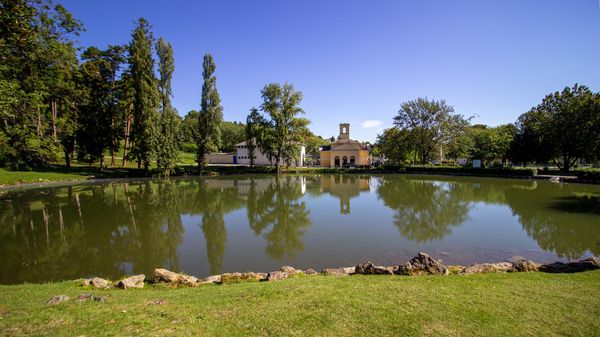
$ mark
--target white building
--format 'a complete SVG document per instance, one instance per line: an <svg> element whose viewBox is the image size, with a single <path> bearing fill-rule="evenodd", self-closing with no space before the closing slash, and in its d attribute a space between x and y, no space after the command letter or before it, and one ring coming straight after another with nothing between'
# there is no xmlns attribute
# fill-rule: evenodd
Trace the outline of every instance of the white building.
<svg viewBox="0 0 600 337"><path fill-rule="evenodd" d="M233 160L235 164L250 165L250 159L246 142L241 142L243 143L236 144L237 151L236 155ZM261 166L271 166L275 165L275 160L271 161L267 156L262 153L258 147L255 147L254 152L254 165ZM304 166L304 162L306 151L305 145L298 144L300 152L298 161L292 159L290 163L291 166ZM284 158L284 164L286 161Z"/></svg>

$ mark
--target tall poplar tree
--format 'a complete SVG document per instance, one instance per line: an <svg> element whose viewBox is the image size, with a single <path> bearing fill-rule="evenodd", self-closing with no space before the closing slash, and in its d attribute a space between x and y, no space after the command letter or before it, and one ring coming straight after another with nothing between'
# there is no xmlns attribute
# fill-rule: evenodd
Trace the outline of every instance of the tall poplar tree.
<svg viewBox="0 0 600 337"><path fill-rule="evenodd" d="M201 104L201 109L199 114L198 123L197 153L198 169L201 174L205 155L211 151L217 151L220 143L220 127L223 117L222 108L220 104L220 98L216 86L216 78L214 74L216 67L213 58L211 54L205 54L203 62L203 82Z"/></svg>
<svg viewBox="0 0 600 337"><path fill-rule="evenodd" d="M152 57L152 48L154 40L153 36L150 30L151 26L144 18L140 18L137 25L132 34L132 39L129 49L129 53L130 73L132 78L133 90L133 122L131 130L131 150L129 155L137 160L139 169L143 163L144 170L147 172L151 161L154 157L158 134L157 121L157 111L159 104L159 95L157 83L154 73L154 61Z"/></svg>
<svg viewBox="0 0 600 337"><path fill-rule="evenodd" d="M174 69L174 62L173 49L170 43L165 42L163 38L160 37L156 45L156 50L159 58L158 65L160 77L158 81L158 86L160 98L160 114L159 123L160 131L156 151L156 156L157 166L160 174L166 176L171 174L176 164L178 153L177 138L178 122L175 109L171 105L170 97L172 96L171 82Z"/></svg>

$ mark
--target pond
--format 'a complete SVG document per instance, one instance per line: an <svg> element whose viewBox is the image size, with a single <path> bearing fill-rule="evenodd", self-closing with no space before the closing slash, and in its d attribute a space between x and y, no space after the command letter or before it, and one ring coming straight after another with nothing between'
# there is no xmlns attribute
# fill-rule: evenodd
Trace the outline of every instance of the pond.
<svg viewBox="0 0 600 337"><path fill-rule="evenodd" d="M151 274L154 268L161 267L198 276L239 271L271 271L285 265L319 270L326 267L351 266L368 259L380 264L402 264L420 251L425 251L449 264L502 261L517 256L548 262L600 254L600 186L577 184L553 184L545 181L408 175L300 175L296 176L243 176L196 179L106 181L65 186L3 191L0 201L0 283L42 282L94 276L117 278L130 273Z"/></svg>

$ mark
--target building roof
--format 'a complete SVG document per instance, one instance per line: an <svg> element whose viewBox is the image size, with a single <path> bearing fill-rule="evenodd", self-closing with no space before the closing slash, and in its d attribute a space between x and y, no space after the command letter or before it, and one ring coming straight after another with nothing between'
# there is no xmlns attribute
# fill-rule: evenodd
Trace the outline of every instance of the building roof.
<svg viewBox="0 0 600 337"><path fill-rule="evenodd" d="M247 141L242 141L244 142L241 142L235 145L237 147L247 145ZM291 144L299 145L302 146L306 146L300 142L291 142ZM253 138L253 140L252 140L254 144L256 143Z"/></svg>

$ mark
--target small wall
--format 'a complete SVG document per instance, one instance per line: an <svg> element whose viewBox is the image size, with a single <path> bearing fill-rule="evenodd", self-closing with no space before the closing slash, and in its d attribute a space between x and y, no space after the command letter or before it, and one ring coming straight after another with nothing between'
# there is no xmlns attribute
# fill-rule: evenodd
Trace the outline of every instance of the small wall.
<svg viewBox="0 0 600 337"><path fill-rule="evenodd" d="M208 164L233 164L233 160L234 154L232 153L210 153L212 154L207 154L205 157Z"/></svg>

